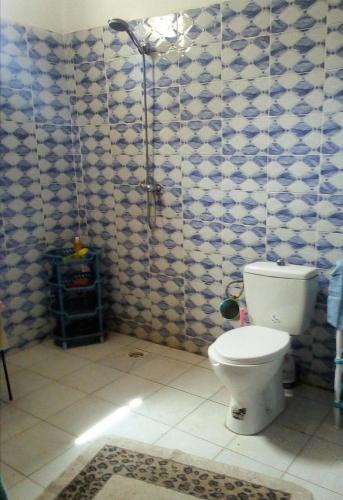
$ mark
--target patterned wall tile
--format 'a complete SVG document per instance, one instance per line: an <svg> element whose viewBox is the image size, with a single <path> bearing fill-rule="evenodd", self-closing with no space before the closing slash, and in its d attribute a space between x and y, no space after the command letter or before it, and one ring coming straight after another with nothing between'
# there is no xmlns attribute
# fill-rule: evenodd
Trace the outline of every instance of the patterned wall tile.
<svg viewBox="0 0 343 500"><path fill-rule="evenodd" d="M176 155L163 156L157 155L153 159L153 174L155 181L163 187L167 188L176 187L181 187L181 160L180 156Z"/></svg>
<svg viewBox="0 0 343 500"><path fill-rule="evenodd" d="M221 77L221 60L220 43L215 43L204 47L198 46L192 46L181 52L179 60L179 65L181 73L180 76L179 81L181 85L185 85L193 81L197 81L201 83L207 84L212 81Z"/></svg>
<svg viewBox="0 0 343 500"><path fill-rule="evenodd" d="M316 259L315 245L316 235L314 231L297 231L285 228L280 228L276 229L272 229L267 231L267 260L275 261L278 259L283 258L288 264L305 265L315 265Z"/></svg>
<svg viewBox="0 0 343 500"><path fill-rule="evenodd" d="M222 168L222 181L221 186L224 191L229 191L232 189L238 189L245 191L263 190L265 187L267 179L267 171L268 157L260 155L256 156L245 156L235 155L233 156L227 156L223 157Z"/></svg>
<svg viewBox="0 0 343 500"><path fill-rule="evenodd" d="M151 143L153 148L155 149L155 154L166 155L173 154L179 151L180 147L180 123L178 122L161 123L156 121L154 121L151 127L152 141Z"/></svg>
<svg viewBox="0 0 343 500"><path fill-rule="evenodd" d="M267 197L266 193L262 191L250 192L246 192L239 190L233 190L224 195L222 203L223 203L223 214L222 219L224 223L251 225L261 225L265 224L266 216L266 205Z"/></svg>
<svg viewBox="0 0 343 500"><path fill-rule="evenodd" d="M225 83L222 96L224 106L223 117L230 118L238 116L242 116L248 118L253 118L262 114L268 113L270 100L269 95L269 78L259 78L252 80L235 80Z"/></svg>
<svg viewBox="0 0 343 500"><path fill-rule="evenodd" d="M317 231L324 232L332 232L339 231L343 226L343 195L339 194L335 194L331 195L323 195L319 196L318 206L317 208L318 214L317 227Z"/></svg>
<svg viewBox="0 0 343 500"><path fill-rule="evenodd" d="M343 138L343 112L332 115L325 119L322 127L322 154L336 154L342 150Z"/></svg>
<svg viewBox="0 0 343 500"><path fill-rule="evenodd" d="M64 49L62 35L49 31L43 30L36 28L28 28L27 33L28 53L30 58L34 60L47 61L53 64L56 64L63 61Z"/></svg>
<svg viewBox="0 0 343 500"><path fill-rule="evenodd" d="M169 276L181 276L185 268L183 261L184 256L183 243L182 219L177 218L166 221L162 218L158 217L156 221L156 225L150 235L149 243L150 245L150 269L152 273L160 273Z"/></svg>
<svg viewBox="0 0 343 500"><path fill-rule="evenodd" d="M237 116L231 119L223 120L223 127L222 131L223 143L223 154L228 155L260 155L267 152L269 143L268 128L269 121L267 115L260 115L250 120L242 116Z"/></svg>
<svg viewBox="0 0 343 500"><path fill-rule="evenodd" d="M56 182L48 184L42 187L42 199L44 211L44 215L50 216L57 211L61 213L69 213L73 211L77 210L76 187L74 183L70 183L61 185Z"/></svg>
<svg viewBox="0 0 343 500"><path fill-rule="evenodd" d="M223 105L221 94L222 85L220 80L216 81L213 81L205 85L198 82L193 82L185 86L181 87L180 96L181 116L181 120L187 120L198 119L203 120L216 118L221 116Z"/></svg>
<svg viewBox="0 0 343 500"><path fill-rule="evenodd" d="M203 156L196 153L183 157L181 169L182 169L182 184L183 188L189 188L198 187L204 189L211 189L219 186L222 178L222 172L221 167L224 160L223 156L217 155Z"/></svg>
<svg viewBox="0 0 343 500"><path fill-rule="evenodd" d="M183 155L191 155L194 151L202 155L210 155L221 152L222 140L219 134L221 127L221 120L217 120L201 121L195 120L182 123L180 132L181 142L180 153Z"/></svg>
<svg viewBox="0 0 343 500"><path fill-rule="evenodd" d="M2 19L0 23L0 40L1 38L0 50L3 54L7 54L13 56L27 55L27 50L26 27L18 23L10 22Z"/></svg>
<svg viewBox="0 0 343 500"><path fill-rule="evenodd" d="M265 225L247 226L240 224L222 225L222 230L221 234L222 238L222 245L220 248L220 253L225 256L232 256L232 254L241 254L243 257L248 255L250 260L263 260L265 253L265 244L266 232Z"/></svg>
<svg viewBox="0 0 343 500"><path fill-rule="evenodd" d="M295 156L291 155L273 156L268 164L268 181L267 188L268 192L277 192L302 193L311 192L317 188L319 181L319 169L320 155Z"/></svg>
<svg viewBox="0 0 343 500"><path fill-rule="evenodd" d="M156 86L161 87L168 87L177 84L179 81L180 76L179 59L179 50L172 50L172 51L154 56L153 61L153 79Z"/></svg>
<svg viewBox="0 0 343 500"><path fill-rule="evenodd" d="M269 131L271 142L269 150L269 154L274 155L280 155L290 153L297 155L312 154L320 151L321 129L321 123L322 119L321 114L316 113L312 113L302 117L288 115L284 115L271 119Z"/></svg>
<svg viewBox="0 0 343 500"><path fill-rule="evenodd" d="M182 193L180 187L172 187L174 188L162 189L156 196L156 211L159 216L168 219L172 219L181 216L182 210Z"/></svg>
<svg viewBox="0 0 343 500"><path fill-rule="evenodd" d="M327 73L326 76L324 91L325 91L324 112L326 114L330 114L343 111L343 69L337 69L339 70L334 70Z"/></svg>
<svg viewBox="0 0 343 500"><path fill-rule="evenodd" d="M27 56L13 56L5 53L1 55L0 61L0 65L1 81L2 85L7 86L14 89L29 89L33 82L33 78L31 72L31 68L32 64L30 60Z"/></svg>
<svg viewBox="0 0 343 500"><path fill-rule="evenodd" d="M33 120L33 115L32 96L30 91L25 89L21 90L15 90L8 87L0 87L0 117L1 121L7 120L11 121L20 122L25 122Z"/></svg>
<svg viewBox="0 0 343 500"><path fill-rule="evenodd" d="M67 181L75 181L75 176L74 159L73 155L66 155L62 157L53 154L46 157L39 159L39 167L41 184L49 184L52 182L56 182L59 184L64 184L69 182Z"/></svg>
<svg viewBox="0 0 343 500"><path fill-rule="evenodd" d="M107 96L106 92L101 94L97 95L86 94L81 96L71 96L71 104L73 105L74 113L76 114L75 119L76 123L80 126L83 126L88 124L95 125L99 125L103 123L108 123L109 118L108 117L109 113L108 106L111 103L107 101Z"/></svg>
<svg viewBox="0 0 343 500"><path fill-rule="evenodd" d="M76 90L77 94L83 94L88 93L97 95L106 90L106 80L105 73L104 62L100 60L93 62L86 62L76 65L75 66L75 74Z"/></svg>
<svg viewBox="0 0 343 500"><path fill-rule="evenodd" d="M180 112L179 91L179 87L160 88L154 87L148 90L148 99L147 103L148 107L150 121L156 120L163 123L178 120Z"/></svg>
<svg viewBox="0 0 343 500"><path fill-rule="evenodd" d="M296 29L305 30L316 26L325 25L328 6L327 1L323 0L299 0L295 2L292 0L272 0L271 7L271 31L277 33L296 28Z"/></svg>
<svg viewBox="0 0 343 500"><path fill-rule="evenodd" d="M194 251L192 252L187 252L184 259L185 267L185 279L190 282L194 280L199 280L204 283L209 284L216 282L221 282L222 276L222 256L219 254L209 254L198 251Z"/></svg>
<svg viewBox="0 0 343 500"><path fill-rule="evenodd" d="M112 146L112 154L119 154L136 155L140 153L143 148L142 129L142 125L139 123L127 124L122 123L111 126L110 134Z"/></svg>
<svg viewBox="0 0 343 500"><path fill-rule="evenodd" d="M340 232L334 232L330 233L320 233L316 246L318 254L317 259L317 266L321 269L331 271L336 262L341 259L341 251L343 244L343 234Z"/></svg>
<svg viewBox="0 0 343 500"><path fill-rule="evenodd" d="M164 329L169 333L174 334L182 333L184 328L184 286L182 278L165 276L160 274L152 274L150 281L150 294L152 318L152 327L159 331Z"/></svg>
<svg viewBox="0 0 343 500"><path fill-rule="evenodd" d="M321 174L320 183L320 193L324 194L328 194L343 193L343 153L341 152L335 155L327 156L322 155L320 174Z"/></svg>
<svg viewBox="0 0 343 500"><path fill-rule="evenodd" d="M33 152L37 152L37 145L34 124L29 122L22 124L10 121L3 121L0 126L0 153L6 157L9 153L13 153L21 157L23 157Z"/></svg>
<svg viewBox="0 0 343 500"><path fill-rule="evenodd" d="M183 228L184 232L184 246L185 250L192 251L198 250L207 253L216 253L221 248L222 240L222 234L223 224L217 221L213 222L207 222L195 220L185 220Z"/></svg>
<svg viewBox="0 0 343 500"><path fill-rule="evenodd" d="M326 32L325 28L315 28L304 31L287 31L271 38L271 42L270 55L271 59L270 64L270 71L272 75L281 75L287 72L304 73L311 71L316 68L320 68L324 67L325 55L325 38Z"/></svg>
<svg viewBox="0 0 343 500"><path fill-rule="evenodd" d="M102 34L102 30L99 26L99 28L94 28L87 30L83 30L72 33L70 42L71 44L73 55L73 61L77 64L88 61L91 62L97 61L99 59L103 59L104 55L104 46Z"/></svg>
<svg viewBox="0 0 343 500"><path fill-rule="evenodd" d="M342 23L333 25L328 27L328 31L326 39L326 50L325 67L329 70L343 67L343 44L342 40L343 36L343 21Z"/></svg>
<svg viewBox="0 0 343 500"><path fill-rule="evenodd" d="M296 195L289 193L270 194L268 198L267 209L268 214L267 221L268 228L274 228L285 227L291 229L298 230L315 229L317 218L317 195L312 193L306 194Z"/></svg>
<svg viewBox="0 0 343 500"><path fill-rule="evenodd" d="M105 65L107 81L108 81L109 91L124 90L128 91L134 89L140 85L142 81L142 73L141 66L142 64L140 55L133 55L130 57L116 57L110 61L106 61Z"/></svg>
<svg viewBox="0 0 343 500"><path fill-rule="evenodd" d="M224 41L232 40L236 38L245 37L245 38L258 36L269 32L270 18L270 8L267 0L256 0L252 1L248 0L232 0L234 1L224 2L222 6L222 37Z"/></svg>
<svg viewBox="0 0 343 500"><path fill-rule="evenodd" d="M111 123L120 123L118 122L131 123L140 122L142 118L142 114L141 93L139 89L126 92L128 91L117 91L109 93L108 98L108 106L109 118ZM106 104L106 93L104 96L104 101Z"/></svg>
<svg viewBox="0 0 343 500"><path fill-rule="evenodd" d="M270 114L273 116L279 116L287 113L302 116L310 113L314 111L321 111L323 103L323 93L324 79L325 75L323 70L314 70L305 74L284 74L272 79L270 91L271 103Z"/></svg>
<svg viewBox="0 0 343 500"><path fill-rule="evenodd" d="M71 119L68 95L62 92L58 93L53 93L48 90L33 92L33 101L36 123L49 123L59 125L70 124Z"/></svg>
<svg viewBox="0 0 343 500"><path fill-rule="evenodd" d="M113 182L116 184L123 184L136 185L144 181L145 177L145 159L143 155L130 156L126 155L116 155L113 161L113 170L114 175Z"/></svg>
<svg viewBox="0 0 343 500"><path fill-rule="evenodd" d="M238 39L223 43L222 50L222 76L223 80L233 80L238 78L249 79L256 78L261 76L268 75L269 67L269 46L270 40L269 36L262 36L249 39Z"/></svg>
<svg viewBox="0 0 343 500"><path fill-rule="evenodd" d="M343 14L340 0L328 0L328 14L327 19L328 25L330 25L335 24L339 22L343 22Z"/></svg>
<svg viewBox="0 0 343 500"><path fill-rule="evenodd" d="M49 154L55 154L61 156L73 153L73 146L71 136L71 126L63 126L48 124L45 125L37 126L36 131L37 142L38 144L37 149L39 157L44 157Z"/></svg>
<svg viewBox="0 0 343 500"><path fill-rule="evenodd" d="M179 44L184 47L195 44L198 45L207 45L214 42L219 41L221 33L221 19L220 4L215 4L208 7L193 9L181 12L178 22L178 27L180 38Z"/></svg>
<svg viewBox="0 0 343 500"><path fill-rule="evenodd" d="M183 215L184 219L195 219L205 221L213 221L222 217L223 213L223 206L222 202L223 198L223 192L218 189L212 189L211 191L207 189L202 189L198 187L184 190L183 195Z"/></svg>

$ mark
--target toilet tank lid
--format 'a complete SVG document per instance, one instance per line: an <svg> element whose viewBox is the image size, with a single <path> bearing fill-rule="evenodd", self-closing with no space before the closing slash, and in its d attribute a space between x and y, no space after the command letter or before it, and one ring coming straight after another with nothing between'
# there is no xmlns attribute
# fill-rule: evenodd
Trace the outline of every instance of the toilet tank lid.
<svg viewBox="0 0 343 500"><path fill-rule="evenodd" d="M295 265L279 265L275 262L264 262L260 261L262 262L258 262L247 264L244 268L244 273L274 277L289 279L307 280L312 278L318 275L318 271L315 267Z"/></svg>

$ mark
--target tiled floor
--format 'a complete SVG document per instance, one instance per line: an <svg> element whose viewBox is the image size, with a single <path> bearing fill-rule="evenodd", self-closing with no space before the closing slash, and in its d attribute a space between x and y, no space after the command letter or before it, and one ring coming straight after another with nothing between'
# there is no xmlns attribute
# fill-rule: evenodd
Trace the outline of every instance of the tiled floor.
<svg viewBox="0 0 343 500"><path fill-rule="evenodd" d="M63 352L48 341L7 357L16 401L8 403L5 387L1 387L1 450L2 472L12 500L32 500L81 452L90 433L82 434L101 421L103 425L102 432L126 437L166 447L178 448L187 452L299 483L313 492L315 500L343 500L343 429L336 431L333 425L330 393L306 386L299 386L289 398L287 410L271 425L257 436L239 436L229 431L223 424L229 395L213 374L207 361L203 357L113 333L104 344L82 347ZM133 351L143 353L142 357L129 357Z"/></svg>

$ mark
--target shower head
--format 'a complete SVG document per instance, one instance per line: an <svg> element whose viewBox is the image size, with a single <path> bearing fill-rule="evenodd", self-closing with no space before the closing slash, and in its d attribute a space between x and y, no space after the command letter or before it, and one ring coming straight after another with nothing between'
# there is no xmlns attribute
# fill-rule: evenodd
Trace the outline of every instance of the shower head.
<svg viewBox="0 0 343 500"><path fill-rule="evenodd" d="M110 19L108 22L109 26L112 30L122 32L124 31L129 32L130 30L128 23L122 19L114 18L115 19Z"/></svg>
<svg viewBox="0 0 343 500"><path fill-rule="evenodd" d="M108 22L110 28L115 31L122 32L127 32L132 41L137 48L140 53L141 54L145 54L149 53L149 52L146 46L142 46L130 28L129 24L125 21L121 19L115 18L114 19L110 19Z"/></svg>

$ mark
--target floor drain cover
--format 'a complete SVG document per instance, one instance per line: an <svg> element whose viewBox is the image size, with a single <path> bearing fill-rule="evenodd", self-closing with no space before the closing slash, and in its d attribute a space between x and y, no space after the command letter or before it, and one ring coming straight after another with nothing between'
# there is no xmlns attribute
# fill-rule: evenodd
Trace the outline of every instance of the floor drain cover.
<svg viewBox="0 0 343 500"><path fill-rule="evenodd" d="M142 352L130 352L129 355L129 357L135 357L133 358L143 357L144 355L144 353Z"/></svg>

